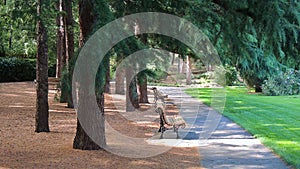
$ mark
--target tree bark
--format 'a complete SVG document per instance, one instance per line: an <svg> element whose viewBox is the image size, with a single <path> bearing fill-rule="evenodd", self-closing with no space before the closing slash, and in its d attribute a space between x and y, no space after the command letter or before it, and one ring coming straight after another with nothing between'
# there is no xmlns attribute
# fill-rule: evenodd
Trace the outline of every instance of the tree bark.
<svg viewBox="0 0 300 169"><path fill-rule="evenodd" d="M178 56L178 73L182 73L183 72L182 69L182 63L181 58L182 57Z"/></svg>
<svg viewBox="0 0 300 169"><path fill-rule="evenodd" d="M102 136L101 146L100 146L93 141L88 135L82 127L78 118L77 119L77 124L76 135L73 142L73 147L74 149L89 150L98 150L102 147L106 146L106 141L105 134L103 138ZM97 96L97 103L100 109L100 112L102 116L101 122L103 119L103 127L100 128L101 131L97 131L100 133L105 133L104 114L104 97L103 93Z"/></svg>
<svg viewBox="0 0 300 169"><path fill-rule="evenodd" d="M42 16L42 9L41 11L42 1L38 0L37 5L37 14L39 18L37 22L37 59L36 72L37 88L36 86L37 97L36 101L35 132L48 132L50 131L49 126L49 121L48 123L49 115L48 94L48 56L47 35L47 30L41 18Z"/></svg>
<svg viewBox="0 0 300 169"><path fill-rule="evenodd" d="M95 15L94 14L94 5L96 5L95 1L91 0L80 0L79 3L79 8L80 14L79 12L80 32L80 47L83 47L83 45L86 41L88 37L92 32L93 27L94 25L100 18ZM77 128L76 135L74 139L73 146L74 149L90 150L94 150L103 149L93 141L87 134L83 129L79 121L77 123ZM98 89L99 90L96 95L97 101L102 117L99 123L104 126L102 128L101 126L101 131L97 131L100 133L102 142L100 146L105 146L106 144L105 133L105 129L104 108L104 98L103 91L102 89ZM97 90L97 84L96 86L96 90Z"/></svg>
<svg viewBox="0 0 300 169"><path fill-rule="evenodd" d="M104 92L106 93L110 93L110 56L109 56L105 59L107 59L107 63L105 63L105 74L106 78L105 79L105 83Z"/></svg>
<svg viewBox="0 0 300 169"><path fill-rule="evenodd" d="M65 21L66 27L66 34L67 38L66 39L67 51L68 55L66 63L69 65L69 61L74 57L74 24L73 18L72 5L72 1L66 0L65 0L65 4L66 18L65 16L66 23Z"/></svg>
<svg viewBox="0 0 300 169"><path fill-rule="evenodd" d="M149 103L148 99L147 90L147 74L146 76L145 71L144 73L143 71L139 73L138 76L139 94L140 92L139 102L142 103Z"/></svg>
<svg viewBox="0 0 300 169"><path fill-rule="evenodd" d="M13 31L12 24L10 24L10 32L9 45L9 49L12 49L12 45Z"/></svg>
<svg viewBox="0 0 300 169"><path fill-rule="evenodd" d="M139 100L140 103L149 103L148 99L147 90L147 76L145 72L146 71L143 71L139 72L137 76L138 80L139 90L140 95ZM141 34L143 35L139 35L139 37L142 43L146 46L147 44L147 35L145 34ZM141 62L140 65L142 68L146 68L146 64L145 62ZM138 33L140 29L140 26L138 22L137 23L138 27L137 25Z"/></svg>
<svg viewBox="0 0 300 169"><path fill-rule="evenodd" d="M117 66L116 73L115 89L115 93L118 94L125 94L125 86L124 82L125 72L125 68L123 68L119 66ZM117 61L117 63L120 63L121 62L123 58L123 54L121 52L119 56L118 54Z"/></svg>
<svg viewBox="0 0 300 169"><path fill-rule="evenodd" d="M189 56L188 55L186 61L187 59L186 67L186 83L187 85L191 85L192 81L192 77L191 66L191 61Z"/></svg>
<svg viewBox="0 0 300 169"><path fill-rule="evenodd" d="M136 77L134 77L134 72L132 68L131 67L127 67L125 73L126 71L126 111L128 112L133 111L136 109L134 108L139 108L138 97L136 85Z"/></svg>
<svg viewBox="0 0 300 169"><path fill-rule="evenodd" d="M63 56L63 52L64 46L63 48L64 42L64 31L63 18L62 14L61 14L63 10L62 7L63 4L62 0L59 0L57 3L57 9L58 9L60 13L57 17L56 19L57 27L57 42L56 46L57 50L56 69L56 78L60 78L63 66L63 60L62 62Z"/></svg>
<svg viewBox="0 0 300 169"><path fill-rule="evenodd" d="M125 94L125 86L124 81L125 73L124 69L120 68L117 68L116 71L116 75L115 90L116 90L115 93L118 94Z"/></svg>
<svg viewBox="0 0 300 169"><path fill-rule="evenodd" d="M71 60L74 56L74 28L73 30L74 25L72 7L72 1L66 0L64 0L65 4L64 6L66 13L65 22L66 34L65 32L66 38L66 50L67 48L66 55L66 65L68 73L69 75L70 73L69 80L70 92L67 93L67 104L69 108L73 108L74 107L73 103L72 94L72 77L73 71L74 70L70 69L70 62Z"/></svg>

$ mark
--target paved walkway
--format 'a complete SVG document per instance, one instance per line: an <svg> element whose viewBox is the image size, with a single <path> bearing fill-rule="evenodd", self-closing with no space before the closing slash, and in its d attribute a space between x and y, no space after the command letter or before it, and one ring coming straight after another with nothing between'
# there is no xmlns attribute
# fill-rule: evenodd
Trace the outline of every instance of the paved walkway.
<svg viewBox="0 0 300 169"><path fill-rule="evenodd" d="M260 169L289 169L282 160L271 152L268 148L261 144L261 142L235 123L213 110L196 99L193 98L183 92L180 88L172 87L158 87L159 90L168 95L172 102L180 108L180 114L188 124L187 128L180 131L180 136L182 139L178 146L199 146L199 150L202 157L201 165L206 168L211 169L251 169L255 168ZM173 142L173 145L175 139L165 138L166 139L152 140L152 144L169 144Z"/></svg>

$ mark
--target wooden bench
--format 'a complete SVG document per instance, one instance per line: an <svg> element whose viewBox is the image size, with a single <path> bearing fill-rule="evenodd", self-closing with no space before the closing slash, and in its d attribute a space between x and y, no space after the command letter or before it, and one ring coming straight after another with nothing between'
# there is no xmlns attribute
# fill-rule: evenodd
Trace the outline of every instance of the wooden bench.
<svg viewBox="0 0 300 169"><path fill-rule="evenodd" d="M171 130L171 129L177 134L177 138L179 138L178 130L180 127L185 129L186 123L182 117L178 115L171 116L167 116L164 110L165 110L165 98L169 97L168 96L163 94L162 93L158 91L156 87L153 87L152 89L154 93L154 106L155 110L160 116L160 127L158 131L159 132L161 132L161 134L160 138L163 138L163 135L166 130Z"/></svg>

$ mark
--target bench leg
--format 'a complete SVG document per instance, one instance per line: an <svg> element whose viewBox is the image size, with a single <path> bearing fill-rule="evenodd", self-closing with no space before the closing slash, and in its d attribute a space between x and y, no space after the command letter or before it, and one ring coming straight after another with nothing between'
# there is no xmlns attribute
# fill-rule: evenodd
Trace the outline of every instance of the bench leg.
<svg viewBox="0 0 300 169"><path fill-rule="evenodd" d="M163 139L163 132L161 132L160 139Z"/></svg>
<svg viewBox="0 0 300 169"><path fill-rule="evenodd" d="M178 140L179 138L178 127L175 127L174 125L174 132L176 132L177 138Z"/></svg>
<svg viewBox="0 0 300 169"><path fill-rule="evenodd" d="M166 130L164 126L160 126L160 128L158 132L161 132L160 139L164 138L163 137L163 134Z"/></svg>

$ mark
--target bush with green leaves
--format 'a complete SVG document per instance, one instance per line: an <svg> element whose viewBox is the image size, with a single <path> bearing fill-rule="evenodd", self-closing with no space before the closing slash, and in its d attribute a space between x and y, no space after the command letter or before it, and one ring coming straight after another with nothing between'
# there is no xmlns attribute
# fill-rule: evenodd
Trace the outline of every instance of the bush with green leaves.
<svg viewBox="0 0 300 169"><path fill-rule="evenodd" d="M0 58L0 82L7 82L22 81L26 81L35 79L35 62L32 60L19 59L14 57L10 58Z"/></svg>
<svg viewBox="0 0 300 169"><path fill-rule="evenodd" d="M219 85L226 86L230 86L235 85L238 80L236 68L232 66L226 65L223 67L224 66L220 66L215 69L214 76L215 80Z"/></svg>
<svg viewBox="0 0 300 169"><path fill-rule="evenodd" d="M278 73L270 77L266 80L265 80L263 86L262 84L263 93L266 95L274 96L285 95L295 95L300 94L300 71L299 71L292 69L288 69L285 71L278 71Z"/></svg>
<svg viewBox="0 0 300 169"><path fill-rule="evenodd" d="M166 78L168 74L167 73L167 72L160 69L156 69L152 70L151 69L147 69L145 73L147 74L148 78L148 82L153 83L158 83L162 80Z"/></svg>
<svg viewBox="0 0 300 169"><path fill-rule="evenodd" d="M33 81L36 77L36 60L34 59L25 59L13 57L3 58L0 57L0 82L8 82L27 81ZM55 64L49 64L49 76L55 76Z"/></svg>

